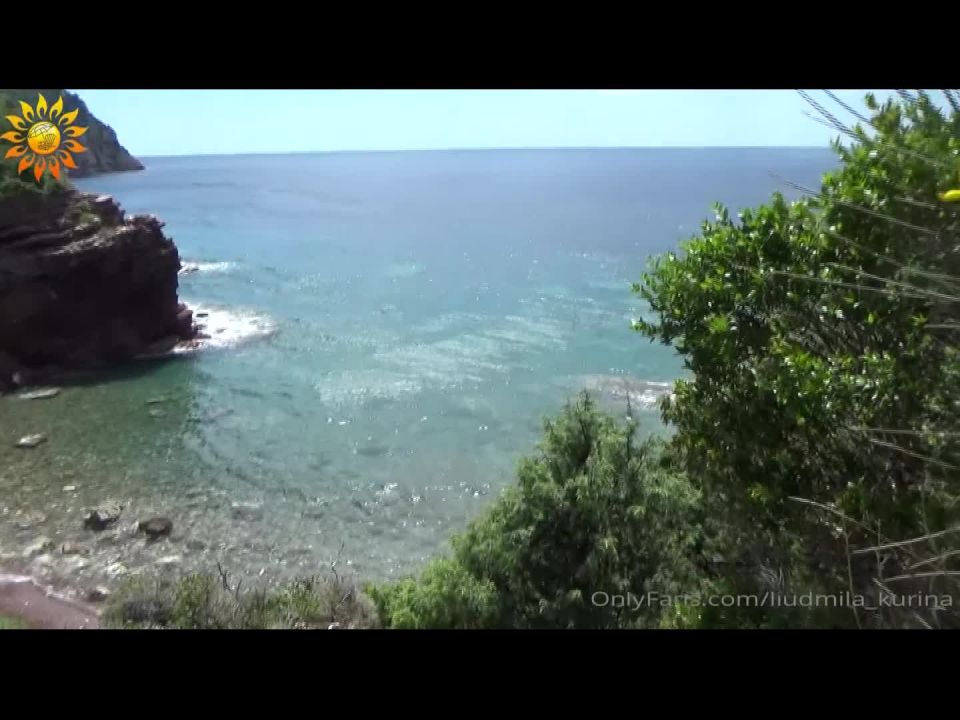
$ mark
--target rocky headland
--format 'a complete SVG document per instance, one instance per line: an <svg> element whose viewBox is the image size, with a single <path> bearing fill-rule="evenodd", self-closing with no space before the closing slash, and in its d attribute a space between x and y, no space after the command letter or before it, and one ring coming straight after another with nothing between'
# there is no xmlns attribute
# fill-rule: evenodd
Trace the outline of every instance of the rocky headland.
<svg viewBox="0 0 960 720"><path fill-rule="evenodd" d="M95 369L145 356L164 354L198 336L191 310L178 301L178 274L182 264L176 246L162 231L163 223L154 216L127 216L112 197L83 194L69 188L55 193L24 193L0 199L0 390L36 383L67 371Z"/></svg>
<svg viewBox="0 0 960 720"><path fill-rule="evenodd" d="M70 177L83 177L96 174L116 172L137 171L144 169L144 165L121 145L113 128L96 118L88 109L84 101L74 94L64 90L62 94L66 106L80 109L79 120L85 119L89 129L84 136L87 152L76 155L77 170L69 170ZM62 91L50 91L51 96L55 93L59 95Z"/></svg>

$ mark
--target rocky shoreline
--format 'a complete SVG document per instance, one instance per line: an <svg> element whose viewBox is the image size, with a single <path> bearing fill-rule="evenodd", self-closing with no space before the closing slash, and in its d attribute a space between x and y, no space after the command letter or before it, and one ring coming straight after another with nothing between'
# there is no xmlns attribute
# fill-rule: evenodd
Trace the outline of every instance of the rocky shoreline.
<svg viewBox="0 0 960 720"><path fill-rule="evenodd" d="M169 354L176 346L200 340L191 309L178 301L178 275L182 264L175 244L162 233L163 223L153 215L128 216L111 196L94 196L70 190L48 195L23 195L0 199L0 391L47 381L72 371L90 371L136 359Z"/></svg>
<svg viewBox="0 0 960 720"><path fill-rule="evenodd" d="M22 621L28 629L98 629L100 625L100 613L93 606L76 601L56 592L52 587L42 585L29 576L0 572L0 615L12 616Z"/></svg>
<svg viewBox="0 0 960 720"><path fill-rule="evenodd" d="M49 193L16 193L0 198L0 393L19 390L23 398L51 398L60 392L58 388L23 393L23 388L98 371L142 358L164 356L199 344L202 336L190 309L178 299L179 252L171 239L163 235L163 223L153 215L127 215L113 197L92 195L67 188ZM28 571L27 563L11 562L9 553L0 576L0 615L16 616L31 628L97 628L100 614L92 602L102 602L110 592L105 588L88 588L83 600L73 597L70 587L59 591ZM141 533L152 539L170 533L169 520L150 517ZM50 552L52 541L42 536L23 552L23 560ZM57 553L82 561L88 547L63 542ZM47 439L40 434L22 437L16 447L33 448ZM90 515L86 525L109 524L114 518ZM93 510L109 515L109 507Z"/></svg>

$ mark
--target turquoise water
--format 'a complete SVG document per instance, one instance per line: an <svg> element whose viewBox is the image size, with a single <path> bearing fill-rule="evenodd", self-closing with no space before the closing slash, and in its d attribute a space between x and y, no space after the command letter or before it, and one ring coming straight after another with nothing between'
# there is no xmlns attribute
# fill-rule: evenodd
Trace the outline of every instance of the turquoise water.
<svg viewBox="0 0 960 720"><path fill-rule="evenodd" d="M113 194L128 212L160 215L190 272L181 275L181 298L208 315L212 345L195 356L130 366L42 401L0 397L0 562L83 587L147 570L180 572L221 563L233 572L270 580L322 569L336 557L366 577L387 578L415 570L512 480L516 459L535 448L543 415L554 413L581 388L595 389L605 406L625 414L627 392L647 431L659 429L653 402L684 369L669 349L653 345L630 330L630 320L645 311L629 289L651 257L695 233L717 199L735 208L761 203L779 186L772 173L811 187L833 159L823 150L698 150L503 151L154 158L142 173L103 176L78 182L84 190ZM117 528L98 534L82 529L83 509L108 499L126 507ZM153 513L174 519L171 539L148 545L130 526ZM57 549L23 558L24 547L41 536L90 548L91 555L63 556ZM18 437L43 432L50 439L35 449L12 448Z"/></svg>

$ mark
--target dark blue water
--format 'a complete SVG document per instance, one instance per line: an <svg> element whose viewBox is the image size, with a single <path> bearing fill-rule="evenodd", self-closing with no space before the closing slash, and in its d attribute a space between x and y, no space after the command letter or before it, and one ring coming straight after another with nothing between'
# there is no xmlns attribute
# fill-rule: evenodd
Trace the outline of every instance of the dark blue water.
<svg viewBox="0 0 960 720"><path fill-rule="evenodd" d="M759 204L781 186L772 173L810 187L834 161L829 151L773 149L488 151L164 158L148 159L146 172L84 179L82 189L113 194L128 211L159 214L193 272L181 276L181 296L207 316L213 346L194 357L124 371L42 402L0 398L0 425L10 440L35 431L49 434L50 441L32 451L0 449L0 548L11 557L37 535L89 544L96 552L84 561L45 554L31 561L33 572L60 573L79 585L156 566L190 570L219 560L237 572L274 577L317 570L344 544L343 559L367 576L383 577L414 569L512 480L516 458L534 449L543 415L554 413L582 387L593 389L608 408L625 413L627 393L648 431L658 428L654 400L683 369L673 354L630 331L630 320L645 311L630 289L652 255L678 247L722 201L733 209ZM146 545L123 526L115 539L98 542L79 527L82 508L109 498L126 502L125 524L155 512L174 518L175 536L166 543Z"/></svg>

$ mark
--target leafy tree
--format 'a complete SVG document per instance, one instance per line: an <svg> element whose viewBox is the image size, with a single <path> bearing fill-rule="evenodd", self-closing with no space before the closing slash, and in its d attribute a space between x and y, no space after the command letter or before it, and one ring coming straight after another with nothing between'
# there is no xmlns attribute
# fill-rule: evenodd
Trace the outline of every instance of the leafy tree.
<svg viewBox="0 0 960 720"><path fill-rule="evenodd" d="M792 204L778 194L767 204L733 219L725 208L677 253L658 258L634 289L650 303L654 317L635 326L648 337L675 346L694 377L677 383L675 399L664 404L663 416L677 428L672 444L705 499L706 534L733 568L747 568L724 579L733 587L758 591L774 582L784 589L860 593L876 602L881 592L958 594L949 552L956 540L958 475L957 414L960 404L957 305L960 301L958 207L941 201L941 193L956 185L960 139L960 113L941 111L925 93L881 104L867 95L868 117L851 130L813 101L850 142L834 144L842 167L824 177L820 190ZM846 608L830 617L829 624L948 624L957 620L948 613L864 614ZM934 542L863 552L867 548L938 532L949 531ZM808 614L805 621L823 624L824 618ZM919 577L918 567L935 574Z"/></svg>
<svg viewBox="0 0 960 720"><path fill-rule="evenodd" d="M429 563L418 579L408 578L392 585L372 586L366 590L376 604L379 615L385 626L396 629L450 628L467 629L478 629L495 626L497 606L495 589L491 581L475 578L456 559L438 558Z"/></svg>
<svg viewBox="0 0 960 720"><path fill-rule="evenodd" d="M696 574L690 560L697 546L697 495L683 477L672 472L656 441L636 442L634 424L620 425L597 409L585 393L555 420L546 422L540 454L520 461L517 485L506 490L493 506L453 542L453 558L434 561L418 579L369 590L387 627L603 628L657 626L660 621L660 608L632 608L609 600L612 596L642 595L651 589L670 596L696 588Z"/></svg>

